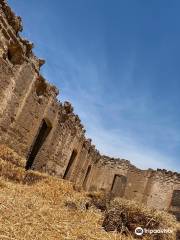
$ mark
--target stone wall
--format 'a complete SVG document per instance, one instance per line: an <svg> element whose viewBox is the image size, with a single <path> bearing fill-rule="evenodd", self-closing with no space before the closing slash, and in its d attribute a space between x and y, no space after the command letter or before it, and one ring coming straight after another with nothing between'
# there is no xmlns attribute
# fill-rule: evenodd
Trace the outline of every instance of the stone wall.
<svg viewBox="0 0 180 240"><path fill-rule="evenodd" d="M92 171L91 176L91 180L86 190L99 190L107 192L113 191L112 192L114 196L113 188L114 178L117 176L122 177L120 176L125 176L125 189L123 197L130 200L134 200L151 207L162 210L167 210L171 211L175 213L180 212L180 207L179 209L180 201L180 194L176 199L176 206L173 206L173 195L174 191L180 190L180 174L173 172L165 170L157 169L156 171L151 169L145 170L141 170L132 165L129 161L121 159L113 159L106 156L103 156ZM115 191L115 196L119 196L122 186L119 186L119 193Z"/></svg>
<svg viewBox="0 0 180 240"><path fill-rule="evenodd" d="M35 57L32 51L33 44L19 36L19 31L22 30L21 20L11 10L5 2L1 0L0 17L0 108L0 142L9 146L17 151L21 155L28 158L32 151L38 135L43 120L51 126L51 130L37 153L31 168L47 172L53 175L63 177L71 155L73 150L78 153L70 171L69 178L75 180L80 184L82 183L89 165L94 163L98 157L98 152L91 144L90 140L85 138L85 131L78 116L73 112L73 108L70 103L66 102L63 104L57 100L58 91L55 86L50 85L39 72L40 68L44 61Z"/></svg>
<svg viewBox="0 0 180 240"><path fill-rule="evenodd" d="M116 159L101 155L92 144L90 139L86 138L84 128L78 116L73 112L73 108L70 103L66 102L62 103L57 99L58 90L52 85L47 82L40 73L40 68L45 61L37 58L33 53L33 44L27 40L20 37L19 33L22 29L21 18L16 16L4 0L0 0L0 144L6 144L15 150L18 154L27 158L27 169L31 168L51 174L72 181L88 190L98 190L108 192L112 192L114 196L119 196L137 201L159 209L169 210L177 215L179 214L179 203L175 204L172 198L175 194L176 198L176 202L180 202L177 190L180 190L180 175L177 173L168 172L164 170L141 170L132 165L129 161L121 159Z"/></svg>

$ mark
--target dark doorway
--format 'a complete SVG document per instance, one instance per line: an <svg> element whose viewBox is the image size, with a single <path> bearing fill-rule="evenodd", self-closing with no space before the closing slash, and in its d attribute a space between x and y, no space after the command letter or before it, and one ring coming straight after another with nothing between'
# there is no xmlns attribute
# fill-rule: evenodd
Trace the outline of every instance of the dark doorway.
<svg viewBox="0 0 180 240"><path fill-rule="evenodd" d="M178 222L179 220L180 222L180 190L174 190L172 196L171 204L170 208L170 212L175 215L175 216Z"/></svg>
<svg viewBox="0 0 180 240"><path fill-rule="evenodd" d="M124 195L126 185L127 179L125 176L121 175L115 175L113 181L111 189L111 192L114 196L123 197Z"/></svg>
<svg viewBox="0 0 180 240"><path fill-rule="evenodd" d="M91 166L88 166L88 167L85 178L84 177L83 186L85 188L90 174L91 168Z"/></svg>
<svg viewBox="0 0 180 240"><path fill-rule="evenodd" d="M180 230L178 230L176 234L176 240L180 240Z"/></svg>
<svg viewBox="0 0 180 240"><path fill-rule="evenodd" d="M171 205L175 207L179 207L180 209L180 190L174 190L173 193L172 198Z"/></svg>
<svg viewBox="0 0 180 240"><path fill-rule="evenodd" d="M30 169L32 166L36 156L38 153L43 144L44 143L52 128L52 126L47 121L43 119L37 135L29 153L26 165L26 170Z"/></svg>
<svg viewBox="0 0 180 240"><path fill-rule="evenodd" d="M70 158L68 165L64 174L63 179L68 179L70 174L71 169L74 161L77 155L77 151L75 150L73 150L73 151Z"/></svg>

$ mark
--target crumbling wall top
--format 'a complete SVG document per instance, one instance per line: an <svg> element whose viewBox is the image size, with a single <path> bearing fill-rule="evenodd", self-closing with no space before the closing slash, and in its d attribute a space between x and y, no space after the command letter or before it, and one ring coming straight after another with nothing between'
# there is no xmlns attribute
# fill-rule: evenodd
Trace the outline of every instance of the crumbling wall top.
<svg viewBox="0 0 180 240"><path fill-rule="evenodd" d="M158 168L155 172L159 173L167 178L174 178L178 180L179 182L180 180L180 173L166 170L167 169L160 169Z"/></svg>
<svg viewBox="0 0 180 240"><path fill-rule="evenodd" d="M130 165L133 166L130 162L130 161L125 159L115 158L104 155L102 155L101 158L100 162L102 166L109 166L113 167L111 166L115 167L120 166L124 166L129 167Z"/></svg>
<svg viewBox="0 0 180 240"><path fill-rule="evenodd" d="M23 29L23 27L21 17L15 15L15 14L8 5L6 1L7 0L0 0L0 7L4 13L8 22L8 23L13 29L16 34L17 35L19 31L22 31Z"/></svg>

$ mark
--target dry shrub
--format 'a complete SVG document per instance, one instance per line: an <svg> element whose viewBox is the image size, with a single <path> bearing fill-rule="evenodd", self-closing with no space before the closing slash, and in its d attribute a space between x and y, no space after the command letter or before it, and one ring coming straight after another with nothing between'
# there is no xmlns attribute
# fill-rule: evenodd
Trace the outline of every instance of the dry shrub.
<svg viewBox="0 0 180 240"><path fill-rule="evenodd" d="M91 198L90 199L90 201L86 204L88 209L91 206L95 206L96 208L101 210L102 211L106 211L108 209L110 202L111 196L108 194L104 192L89 192L88 194L87 192L87 197Z"/></svg>
<svg viewBox="0 0 180 240"><path fill-rule="evenodd" d="M102 226L107 231L115 231L120 232L126 234L130 234L136 237L134 232L137 227L140 227L153 230L162 229L169 229L173 231L173 233L162 234L156 233L151 234L146 234L146 239L161 240L174 240L177 228L177 223L174 217L170 214L152 209L149 209L144 206L131 201L126 200L117 198L112 201L108 210L105 216Z"/></svg>
<svg viewBox="0 0 180 240"><path fill-rule="evenodd" d="M65 201L65 205L68 209L73 210L77 210L78 209L76 203L72 201Z"/></svg>
<svg viewBox="0 0 180 240"><path fill-rule="evenodd" d="M19 167L23 167L24 169L26 162L26 160L18 155L17 153L5 145L0 145L0 158L13 164Z"/></svg>
<svg viewBox="0 0 180 240"><path fill-rule="evenodd" d="M18 167L10 162L6 161L5 161L0 158L0 176L11 181L18 182L22 184L34 184L43 179L47 176L35 171L25 171L25 169L20 167Z"/></svg>
<svg viewBox="0 0 180 240"><path fill-rule="evenodd" d="M23 168L16 167L13 163L12 165L11 162L5 161L4 160L0 158L0 176L8 179L12 181L21 182L23 177L23 172L24 174Z"/></svg>
<svg viewBox="0 0 180 240"><path fill-rule="evenodd" d="M78 192L82 192L83 191L83 187L74 183L73 186L73 190L74 190Z"/></svg>
<svg viewBox="0 0 180 240"><path fill-rule="evenodd" d="M23 174L22 182L23 184L27 184L29 185L34 184L42 180L47 177L46 174L42 174L38 172L30 170L31 171L24 171Z"/></svg>

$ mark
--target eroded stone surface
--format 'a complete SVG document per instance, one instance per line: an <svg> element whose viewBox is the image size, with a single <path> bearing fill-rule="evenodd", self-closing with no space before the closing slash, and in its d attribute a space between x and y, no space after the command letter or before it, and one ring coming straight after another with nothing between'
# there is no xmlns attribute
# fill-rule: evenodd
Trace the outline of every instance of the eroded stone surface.
<svg viewBox="0 0 180 240"><path fill-rule="evenodd" d="M180 174L158 169L157 171L151 169L147 170L139 170L128 161L123 159L116 159L101 155L92 144L90 139L85 138L85 130L79 118L73 111L73 106L68 102L62 103L56 98L59 92L56 87L48 83L39 72L44 60L38 58L32 53L33 44L27 40L20 37L18 32L22 30L21 19L14 14L4 0L0 0L0 143L6 144L13 149L20 155L28 158L34 149L37 137L41 138L42 144L36 154L33 161L32 168L44 172L63 178L73 151L76 151L76 156L72 163L67 175L69 180L81 185L88 190L100 190L106 192L111 192L113 182L115 175L120 176L124 176L123 189L119 186L120 195L125 198L135 200L155 208L169 210L177 215L180 211L177 197L176 201L176 206L173 206L172 196L174 191L180 190ZM43 120L51 130L46 134L39 136ZM117 185L115 193L119 194Z"/></svg>

